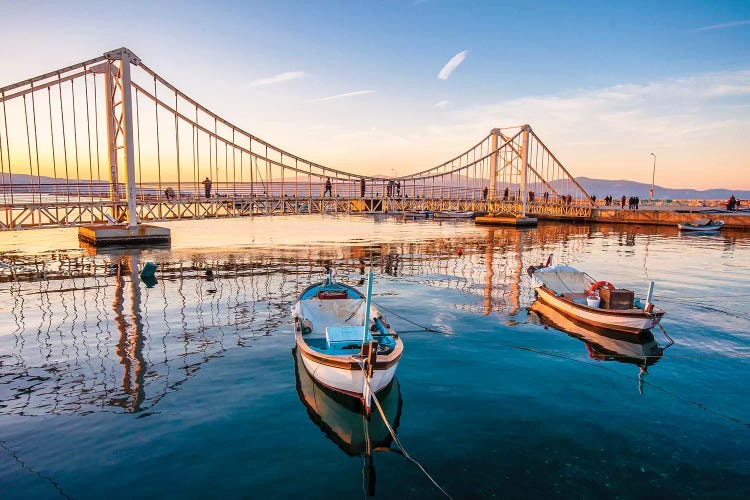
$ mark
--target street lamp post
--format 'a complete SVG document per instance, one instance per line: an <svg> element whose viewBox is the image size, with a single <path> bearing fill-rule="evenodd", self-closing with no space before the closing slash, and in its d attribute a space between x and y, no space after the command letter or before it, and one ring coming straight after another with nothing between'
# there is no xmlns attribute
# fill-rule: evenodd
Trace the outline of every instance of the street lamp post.
<svg viewBox="0 0 750 500"><path fill-rule="evenodd" d="M654 187L655 173L655 169L656 155L653 153L651 153L651 156L653 156L653 161L652 182L652 187L650 192L652 205L653 205L654 199Z"/></svg>

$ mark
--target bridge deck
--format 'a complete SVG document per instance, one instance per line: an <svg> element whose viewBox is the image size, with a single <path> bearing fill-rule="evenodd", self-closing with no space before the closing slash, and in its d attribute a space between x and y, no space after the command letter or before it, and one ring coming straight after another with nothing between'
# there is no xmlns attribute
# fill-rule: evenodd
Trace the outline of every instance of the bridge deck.
<svg viewBox="0 0 750 500"><path fill-rule="evenodd" d="M329 213L378 213L464 211L510 214L521 212L521 203L516 201L432 198L360 198L326 197L298 198L288 197L249 197L245 198L222 198L175 200L138 200L137 212L140 222L154 222L191 219L241 217L245 216ZM114 206L107 200L79 201L66 202L25 203L10 205L0 205L0 230L31 228L75 226L124 222L127 208L123 202ZM532 203L527 205L527 213L540 217L571 219L587 218L591 216L591 208L579 205Z"/></svg>

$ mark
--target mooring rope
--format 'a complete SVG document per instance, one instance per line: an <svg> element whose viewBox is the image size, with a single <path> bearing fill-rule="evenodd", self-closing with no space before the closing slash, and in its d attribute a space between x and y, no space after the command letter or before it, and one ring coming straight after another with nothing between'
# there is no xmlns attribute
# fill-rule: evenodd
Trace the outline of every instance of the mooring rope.
<svg viewBox="0 0 750 500"><path fill-rule="evenodd" d="M452 500L452 496L446 492L426 470L420 463L409 454L398 438L395 432L391 426L370 383L364 364L363 360L357 360L357 363L361 368L365 382L370 390L372 399L374 402L380 416L394 441L399 447L404 456L418 467L433 484L439 490L448 498Z"/></svg>
<svg viewBox="0 0 750 500"><path fill-rule="evenodd" d="M638 379L599 364L595 364L571 357L581 354L577 352L553 351L542 350L531 347L501 343L499 345L503 347L531 352L543 355L562 358L605 370L623 377L634 380ZM744 423L739 419L720 413L709 408L702 403L686 399L661 387L644 380L640 381L679 400L697 407L717 416L750 428L750 423ZM750 357L750 353L718 353L694 355L669 356L673 358L692 359L715 357L740 358ZM375 304L380 308L430 333L450 334L434 328L424 326L403 317L391 311L379 304ZM662 326L657 324L669 341L664 350L675 343ZM613 358L632 358L633 356L610 354L606 356ZM641 359L659 358L663 355L646 355L637 357Z"/></svg>
<svg viewBox="0 0 750 500"><path fill-rule="evenodd" d="M389 309L381 304L371 301L379 308L398 318L419 328L422 330L433 333L440 333L447 334L447 333L419 324L408 319Z"/></svg>

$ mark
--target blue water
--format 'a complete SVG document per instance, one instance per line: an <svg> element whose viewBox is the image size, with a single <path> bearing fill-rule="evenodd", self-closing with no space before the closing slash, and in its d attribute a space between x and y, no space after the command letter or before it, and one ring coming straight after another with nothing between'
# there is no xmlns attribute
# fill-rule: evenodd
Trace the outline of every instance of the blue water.
<svg viewBox="0 0 750 500"><path fill-rule="evenodd" d="M406 343L389 409L398 408L396 435L409 452L453 498L645 498L745 498L750 488L750 328L750 235L725 231L712 235L681 235L674 229L549 224L526 230L482 228L466 223L313 216L174 223L172 248L92 251L78 248L73 230L50 230L0 234L0 373L0 498L207 498L364 498L368 487L367 459L336 436L349 436L362 420L332 397L320 416L306 403L296 374L290 309L297 294L320 277L325 263L333 264L342 280L363 289L365 273L373 269L375 301ZM654 302L668 312L651 340L663 348L671 337L676 342L646 364L631 352L639 345L620 339L585 334L588 342L551 327L527 309L535 300L525 269L550 255L644 297L650 281L656 282ZM372 455L376 498L440 498L442 493L403 455L378 449ZM145 284L136 273L148 260L158 263L157 283Z"/></svg>

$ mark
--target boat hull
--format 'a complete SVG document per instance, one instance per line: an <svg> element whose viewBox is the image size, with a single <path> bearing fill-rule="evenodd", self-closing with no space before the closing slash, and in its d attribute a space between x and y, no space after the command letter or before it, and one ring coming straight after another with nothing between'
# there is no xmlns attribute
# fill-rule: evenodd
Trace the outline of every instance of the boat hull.
<svg viewBox="0 0 750 500"><path fill-rule="evenodd" d="M542 301L537 300L530 307L530 311L536 313L542 324L566 333L571 336L580 340L586 344L591 359L611 361L647 366L654 364L661 358L664 350L656 341L651 333L647 331L636 335L628 333L591 326L563 314Z"/></svg>
<svg viewBox="0 0 750 500"><path fill-rule="evenodd" d="M722 225L704 226L695 226L687 224L678 224L678 229L685 231L704 232L717 231L721 229Z"/></svg>
<svg viewBox="0 0 750 500"><path fill-rule="evenodd" d="M651 329L658 324L665 311L655 309L652 313L648 313L640 309L612 310L595 308L573 302L557 296L554 292L545 286L537 287L538 297L541 301L565 315L592 326L631 333L637 333Z"/></svg>
<svg viewBox="0 0 750 500"><path fill-rule="evenodd" d="M303 365L313 379L325 387L360 399L364 397L365 381L364 372L356 361L353 366L349 368L327 364L319 359L314 359L310 356L305 355L304 351L300 349ZM378 369L377 364L369 384L375 394L388 386L393 379L397 368L397 363Z"/></svg>

